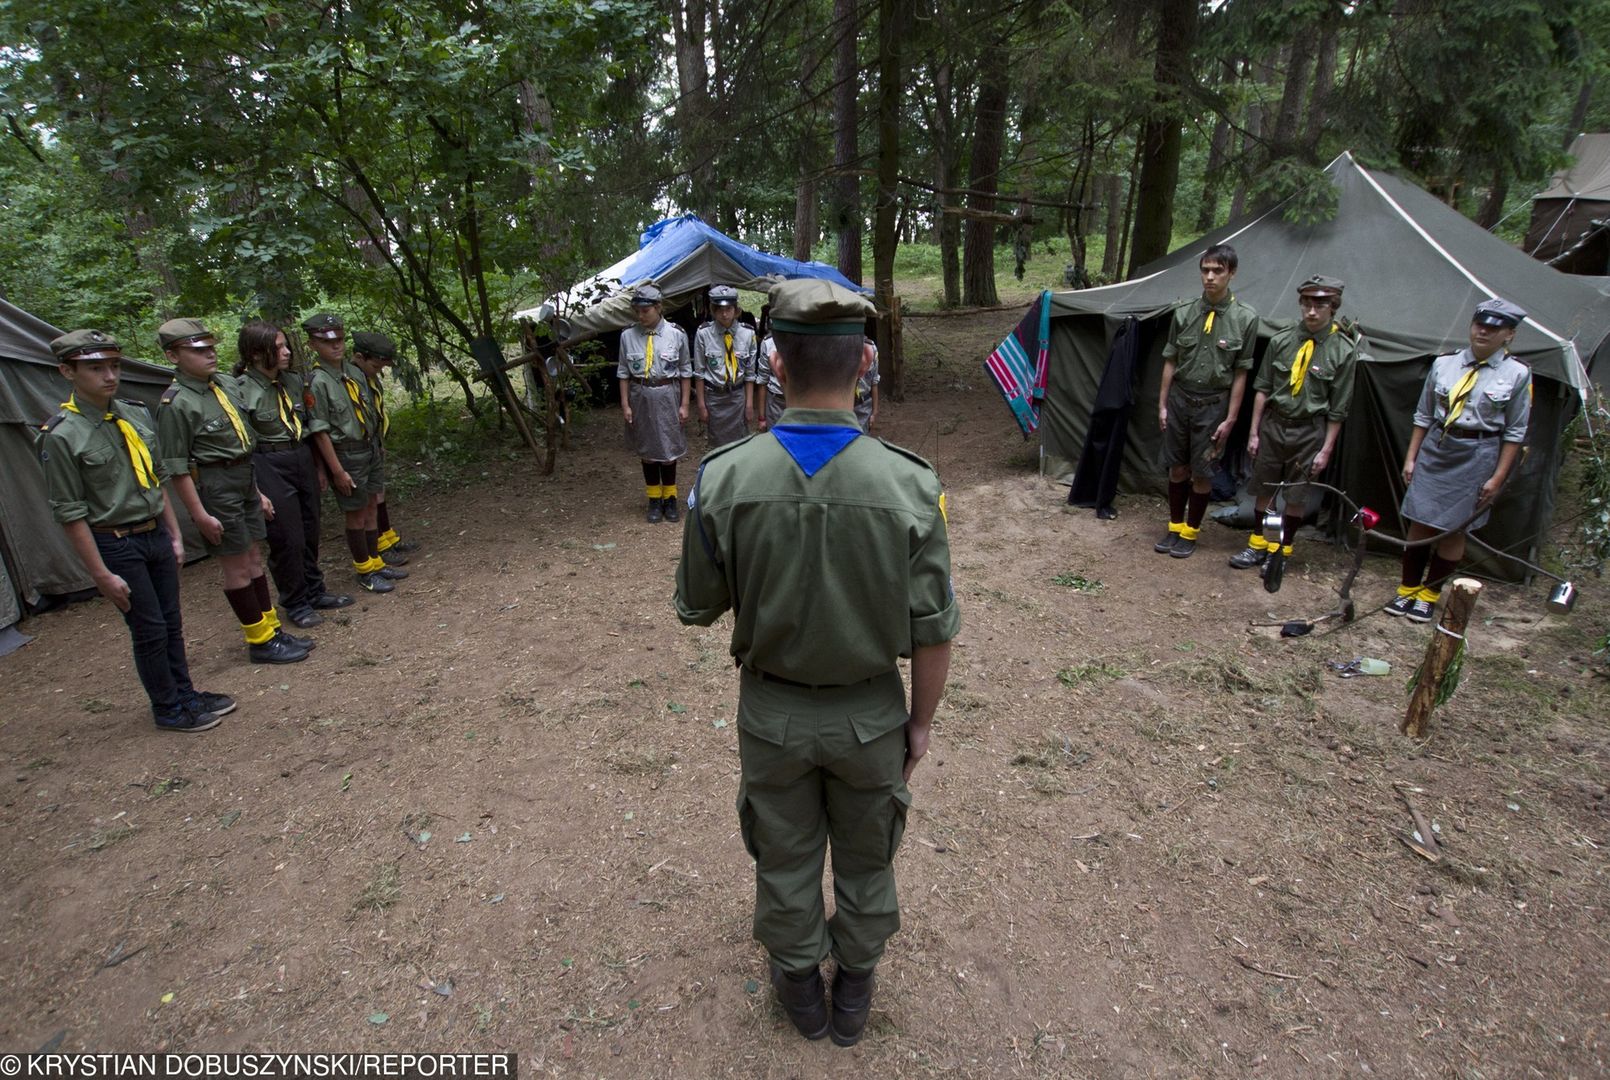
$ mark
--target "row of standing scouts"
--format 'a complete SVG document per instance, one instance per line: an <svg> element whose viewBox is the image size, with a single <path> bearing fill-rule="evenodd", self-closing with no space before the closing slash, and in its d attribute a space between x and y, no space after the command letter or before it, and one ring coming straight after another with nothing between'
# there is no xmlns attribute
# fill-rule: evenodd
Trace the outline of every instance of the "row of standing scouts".
<svg viewBox="0 0 1610 1080"><path fill-rule="evenodd" d="M1527 312L1505 300L1491 297L1474 308L1466 349L1436 358L1423 385L1401 474L1407 490L1399 510L1409 526L1397 594L1386 606L1387 614L1429 623L1443 586L1464 556L1468 530L1482 527L1519 458L1526 439L1531 403L1530 369L1507 351ZM1306 481L1320 477L1328 467L1352 401L1355 372L1362 341L1355 328L1337 318L1346 284L1337 279L1317 274L1298 285L1299 323L1272 336L1253 386L1255 396L1248 443L1258 523L1283 490L1282 526L1278 544L1255 527L1246 547L1229 558L1230 567L1278 576L1314 496ZM1254 357L1259 315L1230 290L1239 262L1232 246L1218 243L1199 256L1202 296L1174 308L1166 345L1157 419L1163 436L1162 466L1167 470L1169 525L1153 550L1182 560L1193 555L1209 497L1213 472L1240 411Z"/></svg>
<svg viewBox="0 0 1610 1080"><path fill-rule="evenodd" d="M306 379L291 369L292 353L283 330L264 322L250 322L239 332L239 364L233 374L218 371L217 336L196 319L172 319L158 328L158 344L177 370L153 417L142 403L116 398L123 350L111 334L78 329L50 343L71 394L41 432L39 451L52 511L99 591L121 611L131 634L136 668L160 730L184 732L208 731L237 706L227 695L197 690L189 677L178 594L178 572L185 554L173 503L182 504L221 570L224 597L241 627L252 664L283 664L304 661L317 643L283 628L279 610L296 629L310 629L325 621L320 612L352 606L353 597L328 588L319 563L321 492L329 484L343 513L357 584L368 592L387 593L408 574L400 568L416 545L401 540L390 522L385 499L385 439L390 427L381 376L397 357L394 343L382 333L355 333L353 357L347 360L345 327L339 316L318 313L302 325L317 361ZM280 603L271 598L260 543L264 540Z"/></svg>

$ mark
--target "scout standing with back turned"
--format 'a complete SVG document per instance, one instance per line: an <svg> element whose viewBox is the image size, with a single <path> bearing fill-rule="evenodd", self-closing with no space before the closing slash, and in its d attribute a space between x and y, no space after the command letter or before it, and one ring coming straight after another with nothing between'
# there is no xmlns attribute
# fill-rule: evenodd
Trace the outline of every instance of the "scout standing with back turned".
<svg viewBox="0 0 1610 1080"><path fill-rule="evenodd" d="M685 432L693 367L687 338L681 329L662 317L662 291L647 283L635 289L632 301L638 324L621 332L617 372L627 445L641 461L648 503L646 520L651 523L679 520L676 477L677 461L688 453Z"/></svg>
<svg viewBox="0 0 1610 1080"><path fill-rule="evenodd" d="M1239 263L1234 249L1225 243L1207 248L1199 258L1203 296L1175 307L1166 344L1158 414L1163 443L1162 463L1168 471L1169 530L1154 546L1154 551L1185 559L1193 553L1210 494L1212 470L1236 421L1254 354L1258 316L1254 310L1231 295L1230 284Z"/></svg>
<svg viewBox="0 0 1610 1080"><path fill-rule="evenodd" d="M754 417L753 388L757 347L755 329L737 322L738 292L731 285L715 285L708 291L711 319L697 330L694 341L695 387L699 417L707 427L711 448L744 438Z"/></svg>
<svg viewBox="0 0 1610 1080"><path fill-rule="evenodd" d="M122 354L113 336L97 330L77 330L51 341L51 349L72 389L61 410L44 425L37 446L52 512L98 590L120 611L130 632L136 672L149 698L156 727L164 731L197 732L215 727L237 704L227 696L196 691L189 676L181 616L178 577L185 554L175 515L163 489L167 469L149 413L142 403L116 400Z"/></svg>

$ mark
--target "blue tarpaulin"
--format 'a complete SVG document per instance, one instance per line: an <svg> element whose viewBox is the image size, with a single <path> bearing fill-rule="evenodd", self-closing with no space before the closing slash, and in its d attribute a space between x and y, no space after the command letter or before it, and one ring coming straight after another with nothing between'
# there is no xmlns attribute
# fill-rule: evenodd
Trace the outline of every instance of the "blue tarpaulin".
<svg viewBox="0 0 1610 1080"><path fill-rule="evenodd" d="M807 277L825 279L858 292L870 294L870 290L850 281L835 268L822 262L796 260L763 252L734 240L705 222L696 215L689 214L659 221L641 234L639 250L635 256L618 264L617 278L627 285L659 280L704 245L710 244L749 274L750 279L773 275L789 278Z"/></svg>

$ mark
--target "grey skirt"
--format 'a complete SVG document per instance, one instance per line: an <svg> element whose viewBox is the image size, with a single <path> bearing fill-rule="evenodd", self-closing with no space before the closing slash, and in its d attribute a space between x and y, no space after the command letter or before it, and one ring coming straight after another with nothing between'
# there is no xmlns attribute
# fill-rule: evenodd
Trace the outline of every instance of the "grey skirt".
<svg viewBox="0 0 1610 1080"><path fill-rule="evenodd" d="M785 398L781 395L777 395L763 390L766 401L766 414L768 427L775 426L780 420L785 407Z"/></svg>
<svg viewBox="0 0 1610 1080"><path fill-rule="evenodd" d="M730 389L714 386L707 382L704 387L704 395L708 417L708 433L710 446L715 447L742 439L748 434L746 411L747 383L741 383Z"/></svg>
<svg viewBox="0 0 1610 1080"><path fill-rule="evenodd" d="M1449 436L1435 429L1423 440L1415 465L1414 473L1401 507L1401 516L1441 531L1460 527L1474 513L1481 488L1495 473L1502 441L1499 437L1472 439ZM1490 515L1490 507L1464 527L1474 529L1484 526Z"/></svg>
<svg viewBox="0 0 1610 1080"><path fill-rule="evenodd" d="M625 425L626 446L641 460L659 462L675 461L687 455L687 441L678 414L682 391L681 380L674 380L660 386L650 386L638 383L629 383L628 398L633 414L633 423Z"/></svg>

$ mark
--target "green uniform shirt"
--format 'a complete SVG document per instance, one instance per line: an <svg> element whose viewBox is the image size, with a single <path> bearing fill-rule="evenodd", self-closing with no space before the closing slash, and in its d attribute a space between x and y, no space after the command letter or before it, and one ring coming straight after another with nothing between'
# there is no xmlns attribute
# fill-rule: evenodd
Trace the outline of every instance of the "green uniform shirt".
<svg viewBox="0 0 1610 1080"><path fill-rule="evenodd" d="M302 415L303 405L299 386L293 389L294 374L287 372L281 373L278 380L272 379L254 366L250 366L238 380L245 405L243 415L255 433L259 442L267 445L282 446L298 440L296 432L285 424L286 419L299 422L305 435L306 422Z"/></svg>
<svg viewBox="0 0 1610 1080"><path fill-rule="evenodd" d="M139 484L125 438L114 420L106 420L86 403L78 403L83 415L62 409L45 424L36 442L53 518L63 524L83 520L93 527L132 525L160 516L164 505L161 484L169 475L159 449L157 431L145 406L137 401L112 400L108 411L132 424L151 454L157 483L146 489Z"/></svg>
<svg viewBox="0 0 1610 1080"><path fill-rule="evenodd" d="M1163 351L1164 359L1175 362L1174 381L1196 389L1225 390L1231 387L1234 371L1251 369L1254 355L1258 317L1253 308L1230 296L1220 305L1211 305L1202 297L1178 305L1173 313L1169 335ZM1206 327L1209 311L1214 315L1211 328Z"/></svg>
<svg viewBox="0 0 1610 1080"><path fill-rule="evenodd" d="M333 370L322 362L313 369L309 386L312 401L308 429L311 434L326 432L337 445L356 449L374 442L375 421L372 402L365 374L349 363L343 362L340 368ZM356 393L359 405L355 405L347 384L349 380ZM357 412L361 405L362 416Z"/></svg>
<svg viewBox="0 0 1610 1080"><path fill-rule="evenodd" d="M380 377L370 376L365 381L376 422L372 426L376 448L383 448L384 441L389 432L390 420L385 402L383 385Z"/></svg>
<svg viewBox="0 0 1610 1080"><path fill-rule="evenodd" d="M846 685L886 673L915 647L951 641L959 629L959 609L951 586L948 536L939 478L923 459L870 437L858 436L809 478L771 431L723 447L704 458L684 530L675 601L682 622L708 626L730 607L735 615L730 651L744 666L808 685ZM859 427L850 411L787 409L779 424Z"/></svg>
<svg viewBox="0 0 1610 1080"><path fill-rule="evenodd" d="M196 379L184 374L178 374L173 385L162 395L157 416L157 431L166 457L164 463L169 474L175 476L188 472L192 465L201 466L234 461L252 451L255 439L239 384L233 376L217 372L211 380ZM240 418L245 434L244 445L231 420L211 388L217 385L233 405Z"/></svg>
<svg viewBox="0 0 1610 1080"><path fill-rule="evenodd" d="M1298 420L1321 416L1330 421L1344 421L1348 414L1352 398L1359 342L1332 323L1317 336L1310 334L1301 324L1278 332L1271 341L1254 382L1254 391L1267 395L1266 407L1284 419ZM1304 342L1315 341L1300 393L1294 397L1291 388L1291 374L1298 353Z"/></svg>

